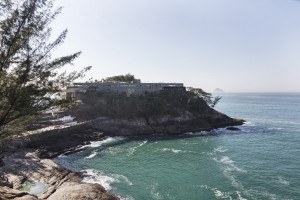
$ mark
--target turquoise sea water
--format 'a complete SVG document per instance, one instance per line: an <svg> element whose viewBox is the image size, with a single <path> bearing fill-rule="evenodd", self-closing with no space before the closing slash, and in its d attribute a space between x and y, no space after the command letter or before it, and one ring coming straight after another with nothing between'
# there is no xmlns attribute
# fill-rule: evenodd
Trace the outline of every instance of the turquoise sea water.
<svg viewBox="0 0 300 200"><path fill-rule="evenodd" d="M139 138L108 138L103 141L94 143L81 152L66 156L61 156L55 160L74 170L82 171L86 174L85 181L92 182L99 182L109 190L124 199L176 199L181 200L190 199L268 199L273 200L300 199L300 94L224 94L221 102L217 105L216 109L233 117L242 118L249 122L240 127L241 131L228 131L224 129L220 129L209 132L193 133L174 137L158 136Z"/></svg>

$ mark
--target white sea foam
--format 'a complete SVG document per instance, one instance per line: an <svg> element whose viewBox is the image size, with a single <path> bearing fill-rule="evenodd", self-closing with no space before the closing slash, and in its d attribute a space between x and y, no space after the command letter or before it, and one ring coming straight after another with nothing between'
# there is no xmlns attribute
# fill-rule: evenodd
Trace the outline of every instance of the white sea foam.
<svg viewBox="0 0 300 200"><path fill-rule="evenodd" d="M237 191L236 192L238 196L238 200L247 200L247 199L241 196L241 192Z"/></svg>
<svg viewBox="0 0 300 200"><path fill-rule="evenodd" d="M290 185L290 182L286 180L282 177L278 177L277 182L283 185L288 186Z"/></svg>
<svg viewBox="0 0 300 200"><path fill-rule="evenodd" d="M105 175L101 172L99 172L95 170L91 169L86 169L88 170L83 170L83 174L86 176L83 178L83 182L92 183L97 183L103 186L106 190L110 190L112 189L111 184L116 181L113 177Z"/></svg>
<svg viewBox="0 0 300 200"><path fill-rule="evenodd" d="M250 196L250 194L248 194L248 192L246 192L243 186L239 181L234 174L234 172L246 173L247 171L240 168L236 166L234 161L227 156L223 156L221 159L213 158L216 162L223 164L224 165L223 169L224 167L223 173L226 178L231 182L231 185L237 189L239 190L237 191L243 191L243 193L247 193L247 197L248 196Z"/></svg>
<svg viewBox="0 0 300 200"><path fill-rule="evenodd" d="M85 169L87 170L82 170L84 176L83 181L83 182L92 183L97 183L101 185L107 190L111 190L112 188L112 186L111 185L116 182L124 182L128 185L130 186L134 184L126 177L126 176L118 174L104 174L103 172L97 171L93 169Z"/></svg>
<svg viewBox="0 0 300 200"><path fill-rule="evenodd" d="M131 196L128 195L124 197L120 196L117 197L121 199L119 200L136 200Z"/></svg>
<svg viewBox="0 0 300 200"><path fill-rule="evenodd" d="M220 146L216 148L214 148L214 153L219 152L223 153L224 152L228 151L228 149L223 148L225 147Z"/></svg>
<svg viewBox="0 0 300 200"><path fill-rule="evenodd" d="M158 183L156 183L156 184L151 186L151 191L150 192L153 199L159 200L164 199L162 195L158 192L157 191Z"/></svg>
<svg viewBox="0 0 300 200"><path fill-rule="evenodd" d="M221 163L233 165L234 161L229 158L230 157L225 156L223 157L219 160Z"/></svg>
<svg viewBox="0 0 300 200"><path fill-rule="evenodd" d="M98 154L97 151L93 151L90 155L85 157L87 159L93 158L94 157Z"/></svg>
<svg viewBox="0 0 300 200"><path fill-rule="evenodd" d="M256 124L252 122L247 121L245 122L244 123L242 126L256 126Z"/></svg>
<svg viewBox="0 0 300 200"><path fill-rule="evenodd" d="M201 131L199 132L193 132L195 133L191 132L188 132L183 135L194 136L204 136L210 133L209 131Z"/></svg>
<svg viewBox="0 0 300 200"><path fill-rule="evenodd" d="M267 198L265 199L275 200L279 200L283 199L279 197L278 196L267 191L257 191L256 193L261 195L265 197L264 199Z"/></svg>
<svg viewBox="0 0 300 200"><path fill-rule="evenodd" d="M228 171L236 171L244 173L248 172L247 171L242 169L238 167L233 163L236 163L227 156L223 156L222 158L218 160L219 159L213 158L214 160L227 166L226 169Z"/></svg>
<svg viewBox="0 0 300 200"><path fill-rule="evenodd" d="M105 139L100 141L96 141L90 142L90 144L89 145L85 145L80 148L92 147L95 148L95 147L99 147L106 144L111 144L127 139L124 137L108 137Z"/></svg>
<svg viewBox="0 0 300 200"><path fill-rule="evenodd" d="M231 195L225 192L223 192L219 190L215 189L214 192L216 198L219 199L228 199L232 200L232 197L230 196Z"/></svg>
<svg viewBox="0 0 300 200"><path fill-rule="evenodd" d="M300 122L290 122L290 124L297 125L299 125L300 123Z"/></svg>
<svg viewBox="0 0 300 200"><path fill-rule="evenodd" d="M136 150L147 143L147 140L146 140L142 142L137 145L137 146L130 148L128 152L129 152L128 155L133 155L136 151Z"/></svg>
<svg viewBox="0 0 300 200"><path fill-rule="evenodd" d="M118 174L112 174L112 178L113 176L117 181L118 182L122 182L120 181L125 182L126 182L127 185L132 186L133 184L126 176Z"/></svg>
<svg viewBox="0 0 300 200"><path fill-rule="evenodd" d="M177 154L178 153L184 153L185 151L175 149L171 148L165 148L161 150L166 151L172 152Z"/></svg>
<svg viewBox="0 0 300 200"><path fill-rule="evenodd" d="M271 127L273 128L268 128L268 130L283 130L285 128L277 127Z"/></svg>
<svg viewBox="0 0 300 200"><path fill-rule="evenodd" d="M230 192L223 192L217 188L208 186L209 185L201 185L200 187L213 192L217 200L218 199L228 199L232 200L233 199Z"/></svg>

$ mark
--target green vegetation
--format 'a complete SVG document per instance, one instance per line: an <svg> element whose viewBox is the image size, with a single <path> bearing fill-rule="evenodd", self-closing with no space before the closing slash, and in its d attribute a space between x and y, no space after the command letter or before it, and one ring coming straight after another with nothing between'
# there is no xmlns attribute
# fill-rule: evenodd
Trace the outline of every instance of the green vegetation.
<svg viewBox="0 0 300 200"><path fill-rule="evenodd" d="M105 78L103 81L104 82L125 82L129 83L133 81L135 79L134 75L128 74L124 75L121 75L110 77Z"/></svg>
<svg viewBox="0 0 300 200"><path fill-rule="evenodd" d="M31 117L55 104L59 106L60 102L55 100L55 94L74 80L82 76L86 70L90 70L90 66L85 68L79 72L74 71L70 73L63 72L59 73L64 66L73 62L81 53L80 52L52 59L51 54L53 50L62 44L67 34L67 30L65 30L53 41L49 41L51 33L50 24L61 11L61 8L53 9L54 0L23 0L19 1L9 0L2 0L0 3L0 136L4 134L4 129L14 128L27 123Z"/></svg>
<svg viewBox="0 0 300 200"><path fill-rule="evenodd" d="M210 93L208 93L203 90L199 88L189 88L189 90L195 94L200 98L204 100L207 104L213 108L214 108L216 104L220 101L222 97L220 96L212 97L212 94Z"/></svg>

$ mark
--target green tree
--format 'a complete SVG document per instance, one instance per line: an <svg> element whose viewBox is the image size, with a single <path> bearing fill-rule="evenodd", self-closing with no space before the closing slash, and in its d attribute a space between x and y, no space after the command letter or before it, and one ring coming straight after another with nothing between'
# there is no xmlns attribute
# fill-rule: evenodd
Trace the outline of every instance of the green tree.
<svg viewBox="0 0 300 200"><path fill-rule="evenodd" d="M121 75L110 77L105 78L103 81L104 82L129 82L129 83L133 81L135 79L134 75L128 74L124 75Z"/></svg>
<svg viewBox="0 0 300 200"><path fill-rule="evenodd" d="M222 97L220 96L213 97L211 93L206 92L200 88L189 88L190 91L197 95L197 97L198 97L204 100L210 107L214 108L216 104L220 101Z"/></svg>
<svg viewBox="0 0 300 200"><path fill-rule="evenodd" d="M62 72L62 68L68 64L72 64L75 59L82 53L78 52L72 54L56 58L52 58L51 54L55 48L65 41L67 30L64 30L54 41L50 41L51 30L50 25L51 23L61 11L61 7L54 9L53 4L55 0L22 0L18 1L12 0L1 0L0 3L0 135L1 129L10 124L14 124L35 115L49 107L55 102L54 96L64 87L68 85L74 80L82 76L91 67L87 67L78 72L74 71L70 73Z"/></svg>

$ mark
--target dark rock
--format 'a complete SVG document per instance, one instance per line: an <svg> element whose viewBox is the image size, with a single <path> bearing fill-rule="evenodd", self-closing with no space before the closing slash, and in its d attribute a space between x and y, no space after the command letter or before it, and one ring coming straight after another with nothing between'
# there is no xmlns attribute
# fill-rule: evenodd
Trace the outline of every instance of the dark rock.
<svg viewBox="0 0 300 200"><path fill-rule="evenodd" d="M4 163L1 157L0 158L0 167L4 166Z"/></svg>
<svg viewBox="0 0 300 200"><path fill-rule="evenodd" d="M240 131L242 129L238 129L240 128L229 126L231 127L227 127L226 130L236 131Z"/></svg>
<svg viewBox="0 0 300 200"><path fill-rule="evenodd" d="M0 187L7 187L11 188L14 186L8 182L7 178L2 175L0 177Z"/></svg>
<svg viewBox="0 0 300 200"><path fill-rule="evenodd" d="M37 149L35 152L37 156L37 157L42 158L48 158L49 156L48 152L44 149Z"/></svg>

